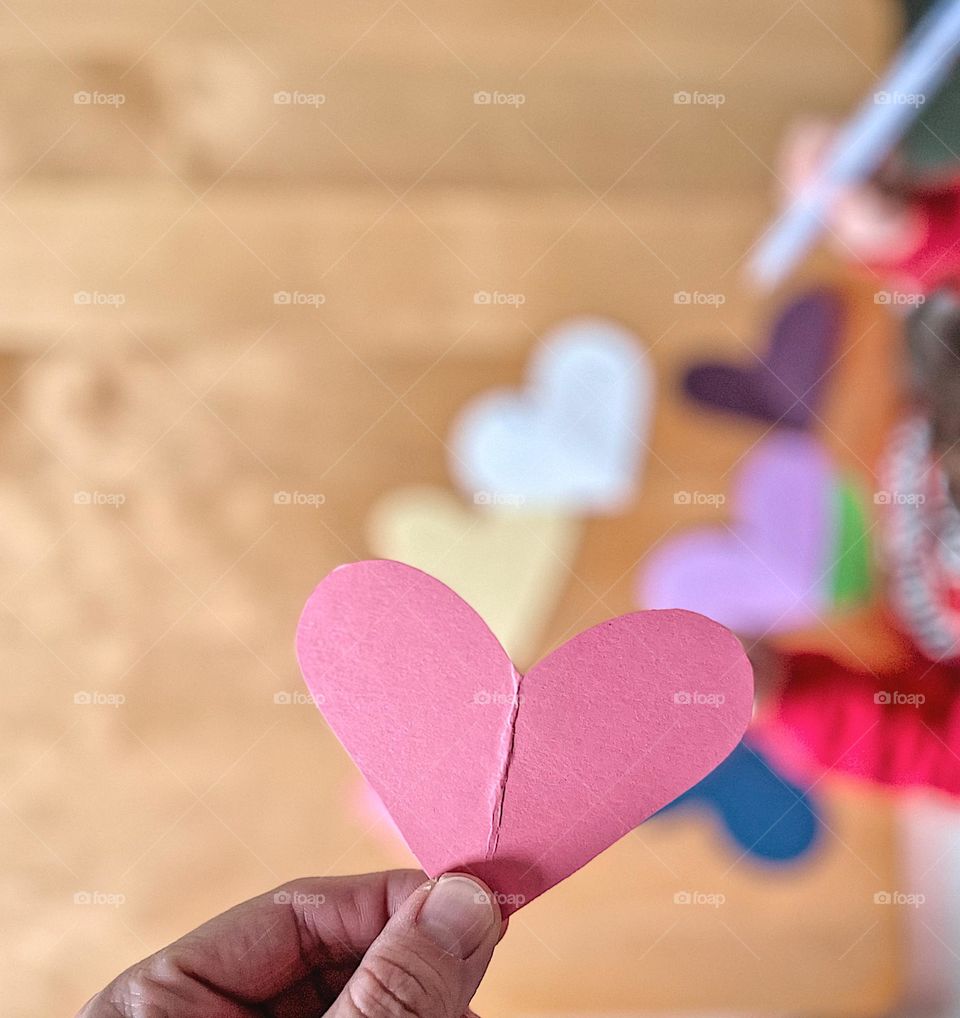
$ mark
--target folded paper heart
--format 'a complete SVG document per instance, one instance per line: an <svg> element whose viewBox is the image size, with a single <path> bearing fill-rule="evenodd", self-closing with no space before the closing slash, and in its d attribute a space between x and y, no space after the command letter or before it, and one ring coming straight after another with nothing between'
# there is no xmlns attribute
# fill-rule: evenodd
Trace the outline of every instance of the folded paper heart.
<svg viewBox="0 0 960 1018"><path fill-rule="evenodd" d="M648 355L630 331L610 320L583 318L567 321L547 334L530 367L529 385L525 391L495 390L482 396L467 407L454 426L450 439L451 471L468 498L513 499L527 507L583 512L618 511L630 497L637 482L652 411L654 382Z"/></svg>
<svg viewBox="0 0 960 1018"><path fill-rule="evenodd" d="M448 587L417 569L392 561L370 561L339 567L318 586L306 604L297 632L297 656L310 692L334 731L391 814L411 850L431 877L453 870L471 873L489 884L507 915L555 885L704 777L729 754L741 738L752 712L752 670L737 639L716 623L686 611L637 612L612 619L578 635L521 676L482 619Z"/></svg>
<svg viewBox="0 0 960 1018"><path fill-rule="evenodd" d="M693 366L686 375L684 385L690 396L706 406L776 425L798 428L807 428L817 415L842 327L842 304L839 294L827 289L815 289L802 294L785 308L773 325L768 347L746 366L723 362L704 362Z"/></svg>

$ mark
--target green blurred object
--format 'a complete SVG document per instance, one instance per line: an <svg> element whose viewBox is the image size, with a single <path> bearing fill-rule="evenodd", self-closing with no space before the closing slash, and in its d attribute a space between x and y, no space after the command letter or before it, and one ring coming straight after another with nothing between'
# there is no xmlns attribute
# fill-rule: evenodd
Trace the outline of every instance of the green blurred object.
<svg viewBox="0 0 960 1018"><path fill-rule="evenodd" d="M868 599L872 585L871 550L867 519L860 485L842 478L834 490L834 516L836 524L830 583L831 598L834 605L848 607Z"/></svg>
<svg viewBox="0 0 960 1018"><path fill-rule="evenodd" d="M960 65L953 71L936 95L921 109L919 117L905 137L900 149L910 176L918 185L930 186L960 178ZM900 0L904 15L905 32L910 33L935 0Z"/></svg>

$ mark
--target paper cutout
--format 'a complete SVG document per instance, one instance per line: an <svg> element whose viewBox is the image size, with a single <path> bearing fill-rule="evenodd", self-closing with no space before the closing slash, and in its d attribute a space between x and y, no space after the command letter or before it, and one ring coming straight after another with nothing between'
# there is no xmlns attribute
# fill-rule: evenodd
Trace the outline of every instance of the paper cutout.
<svg viewBox="0 0 960 1018"><path fill-rule="evenodd" d="M297 632L297 652L304 677L325 718L386 806L423 868L432 876L451 870L472 872L494 889L507 915L569 875L709 773L736 746L751 716L753 690L751 668L736 637L709 620L684 611L634 613L614 618L576 636L521 677L482 619L450 589L423 572L396 562L374 561L339 567L320 584L307 602Z"/></svg>
<svg viewBox="0 0 960 1018"><path fill-rule="evenodd" d="M727 833L744 853L762 861L780 863L795 861L811 849L819 836L820 826L812 800L804 789L777 772L765 756L745 740L712 772L699 783L661 811L661 815L679 809L707 808L716 813Z"/></svg>
<svg viewBox="0 0 960 1018"><path fill-rule="evenodd" d="M372 826L378 832L403 842L403 836L381 799L365 780L359 780L356 787L351 789L351 794L348 800L348 805L352 808L360 822L368 827Z"/></svg>
<svg viewBox="0 0 960 1018"><path fill-rule="evenodd" d="M653 551L639 577L638 602L648 608L684 608L702 613L739 633L756 636L798 628L814 620L829 603L829 561L833 534L832 499L834 472L826 452L816 440L802 433L786 431L772 434L746 458L734 482L732 527L706 527L694 529Z"/></svg>
<svg viewBox="0 0 960 1018"><path fill-rule="evenodd" d="M526 391L493 390L470 404L455 424L451 439L451 470L467 498L516 499L526 506L578 512L617 511L630 497L639 479L641 452L645 446L653 406L654 376L646 352L626 328L604 319L581 318L564 323L548 334L531 362Z"/></svg>
<svg viewBox="0 0 960 1018"><path fill-rule="evenodd" d="M422 486L395 490L378 503L367 520L368 544L376 555L415 566L443 581L468 602L485 620L515 663L528 664L539 649L544 626L570 576L582 532L581 522L569 516L507 508L469 508L445 489Z"/></svg>
<svg viewBox="0 0 960 1018"><path fill-rule="evenodd" d="M744 739L719 766L692 788L663 808L658 815L664 816L674 811L706 809L716 814L726 833L744 854L764 862L782 863L795 861L807 853L820 837L820 826L813 800L803 787L778 771L759 748ZM381 800L366 782L360 782L351 790L350 807L364 826L373 828L387 840L403 842L402 835Z"/></svg>
<svg viewBox="0 0 960 1018"><path fill-rule="evenodd" d="M843 308L839 293L826 289L815 289L802 294L783 310L773 324L768 348L745 366L722 362L706 362L694 366L685 374L684 387L693 399L708 407L773 424L797 428L807 428L815 417L822 399L826 381L841 332Z"/></svg>
<svg viewBox="0 0 960 1018"><path fill-rule="evenodd" d="M841 480L834 491L836 531L832 559L831 591L833 603L839 606L847 606L864 601L869 597L872 584L871 551L868 523L864 504L858 487L849 481Z"/></svg>

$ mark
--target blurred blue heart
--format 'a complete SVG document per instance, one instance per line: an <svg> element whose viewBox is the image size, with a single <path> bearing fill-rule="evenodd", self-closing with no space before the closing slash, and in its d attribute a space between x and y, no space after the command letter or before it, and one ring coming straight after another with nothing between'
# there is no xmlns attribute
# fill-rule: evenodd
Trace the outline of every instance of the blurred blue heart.
<svg viewBox="0 0 960 1018"><path fill-rule="evenodd" d="M704 808L716 813L726 830L742 851L758 859L778 863L794 861L810 850L818 838L820 826L812 801L806 791L777 773L764 757L748 744L741 742L724 762L698 784L661 810L661 814L672 810Z"/></svg>

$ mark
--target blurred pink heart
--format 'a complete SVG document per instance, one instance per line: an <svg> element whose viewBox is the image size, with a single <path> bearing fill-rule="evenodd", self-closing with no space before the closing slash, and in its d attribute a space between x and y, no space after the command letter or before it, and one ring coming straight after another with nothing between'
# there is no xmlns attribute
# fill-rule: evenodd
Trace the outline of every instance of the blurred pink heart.
<svg viewBox="0 0 960 1018"><path fill-rule="evenodd" d="M730 753L744 732L752 709L752 672L738 641L715 622L685 611L633 613L610 620L578 635L521 677L482 619L450 589L421 571L392 561L371 561L340 567L321 582L308 601L298 627L297 652L305 679L324 716L386 806L412 851L430 876L453 870L470 872L491 886L507 915L560 881L704 777Z"/></svg>

